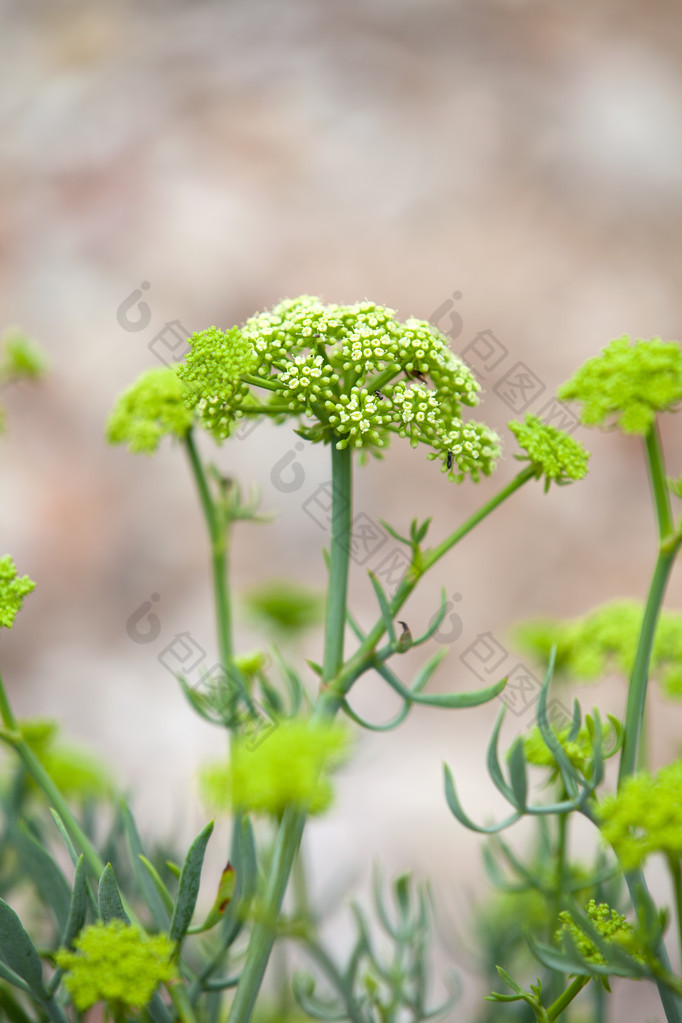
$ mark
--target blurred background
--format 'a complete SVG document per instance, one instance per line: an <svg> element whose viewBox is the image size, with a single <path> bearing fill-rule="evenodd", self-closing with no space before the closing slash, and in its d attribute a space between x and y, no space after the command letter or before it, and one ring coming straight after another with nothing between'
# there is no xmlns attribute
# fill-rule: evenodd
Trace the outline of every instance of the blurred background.
<svg viewBox="0 0 682 1023"><path fill-rule="evenodd" d="M351 596L358 619L369 624L377 613L365 570L386 568L395 547L377 519L404 530L412 516L433 516L433 539L451 530L517 471L506 421L529 411L546 414L555 390L582 362L616 336L680 338L682 190L682 25L675 2L480 0L145 2L5 2L0 3L0 326L20 325L48 351L52 369L43 383L7 386L0 396L9 424L1 443L3 548L39 583L12 631L0 637L3 671L19 714L57 716L67 733L115 766L148 830L185 842L205 821L195 782L197 767L223 740L188 710L167 663L169 645L185 634L212 665L217 658L204 527L183 453L166 442L153 460L107 447L102 436L112 402L139 372L185 351L178 339L213 323L225 328L284 297L308 293L336 303L368 298L438 324L471 365L485 389L476 414L502 433L506 453L493 480L455 487L420 453L397 441L384 459L356 471L356 505L365 537L353 569ZM473 651L483 635L500 649L500 674L523 661L507 639L513 622L541 614L574 617L610 597L644 597L654 560L654 523L640 442L576 426L568 411L566 423L593 453L586 481L546 494L529 484L444 561L404 612L415 633L428 624L445 586L449 617L428 651L451 646L435 685L443 689L478 689ZM359 736L355 761L339 778L336 811L311 829L308 845L317 884L366 885L372 863L433 879L449 945L442 962L458 967L466 982L456 1019L480 1003L467 941L474 899L484 890L479 840L448 815L442 791L441 761L451 764L466 807L480 820L500 812L483 764L497 703L473 711L416 713L395 734ZM329 479L328 451L297 447L293 433L261 424L212 453L222 471L258 488L273 525L244 525L236 534L232 571L236 592L277 577L323 587L326 527L317 489ZM656 698L650 721L654 767L677 754L682 714ZM354 705L375 720L387 720L395 706L379 679L365 679ZM580 695L585 707L622 712L624 686L614 678ZM160 635L142 643L128 621L153 594ZM666 417L664 441L672 473L682 473L682 449L674 416ZM268 639L237 607L238 647L247 651ZM532 719L533 708L520 697L505 727L505 743ZM320 633L312 631L301 652L319 657ZM667 604L680 607L681 580L672 578ZM650 993L638 984L642 1012Z"/></svg>

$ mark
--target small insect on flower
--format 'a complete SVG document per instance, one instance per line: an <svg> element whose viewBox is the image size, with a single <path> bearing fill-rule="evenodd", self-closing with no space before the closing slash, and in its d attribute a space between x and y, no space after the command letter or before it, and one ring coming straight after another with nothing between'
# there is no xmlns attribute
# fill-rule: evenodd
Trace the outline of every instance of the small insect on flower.
<svg viewBox="0 0 682 1023"><path fill-rule="evenodd" d="M385 395L379 390L375 390L374 393L379 399L380 400L385 400Z"/></svg>
<svg viewBox="0 0 682 1023"><path fill-rule="evenodd" d="M448 470L452 469L453 461L453 454L452 450L447 452L447 456L446 465Z"/></svg>
<svg viewBox="0 0 682 1023"><path fill-rule="evenodd" d="M404 369L405 374L408 379L412 378L416 379L422 383L428 386L429 381L425 374L418 370L414 369L410 370Z"/></svg>

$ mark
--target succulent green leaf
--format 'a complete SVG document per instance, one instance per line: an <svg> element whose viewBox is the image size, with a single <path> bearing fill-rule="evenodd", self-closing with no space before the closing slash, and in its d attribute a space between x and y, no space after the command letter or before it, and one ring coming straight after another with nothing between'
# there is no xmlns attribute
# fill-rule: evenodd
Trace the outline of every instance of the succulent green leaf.
<svg viewBox="0 0 682 1023"><path fill-rule="evenodd" d="M121 799L121 810L133 869L141 892L145 902L151 913L156 927L161 931L167 931L169 926L170 914L158 889L150 874L141 861L144 856L144 851L131 810L125 801Z"/></svg>
<svg viewBox="0 0 682 1023"><path fill-rule="evenodd" d="M23 927L17 914L4 900L0 899L0 955L8 967L18 975L41 1000L47 999L48 995L43 984L42 973L42 965L38 954L31 940Z"/></svg>
<svg viewBox="0 0 682 1023"><path fill-rule="evenodd" d="M520 819L521 815L517 812L498 824L487 826L480 826L473 823L463 810L456 792L454 781L450 769L444 764L445 789L446 801L453 815L468 829L478 833L487 834L495 834L505 829Z"/></svg>
<svg viewBox="0 0 682 1023"><path fill-rule="evenodd" d="M73 887L71 894L68 917L62 934L61 945L67 948L71 948L74 938L78 935L85 922L87 910L88 894L84 856L82 853L77 862L74 878Z"/></svg>
<svg viewBox="0 0 682 1023"><path fill-rule="evenodd" d="M123 905L112 864L108 862L99 880L98 899L98 906L101 919L106 923L118 918L129 925L130 921Z"/></svg>
<svg viewBox="0 0 682 1023"><path fill-rule="evenodd" d="M527 803L528 785L528 780L522 739L517 739L511 749L509 759L509 767L511 786L515 799L517 807L521 812L525 811Z"/></svg>
<svg viewBox="0 0 682 1023"><path fill-rule="evenodd" d="M42 902L51 909L55 916L60 932L64 927L69 914L70 894L69 886L62 872L44 846L40 844L30 832L24 823L18 826L17 845L26 872L32 878Z"/></svg>
<svg viewBox="0 0 682 1023"><path fill-rule="evenodd" d="M180 877L179 888L170 927L170 938L177 942L181 941L190 926L199 891L201 872L208 841L214 828L214 823L212 819L202 830L192 843L185 859Z"/></svg>

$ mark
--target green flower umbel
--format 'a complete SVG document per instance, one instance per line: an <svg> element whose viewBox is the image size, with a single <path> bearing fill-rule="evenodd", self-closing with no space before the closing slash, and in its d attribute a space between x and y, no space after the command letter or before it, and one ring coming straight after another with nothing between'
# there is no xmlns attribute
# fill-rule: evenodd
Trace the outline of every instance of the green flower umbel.
<svg viewBox="0 0 682 1023"><path fill-rule="evenodd" d="M564 432L550 425L543 423L538 417L527 413L524 423L512 420L507 426L516 437L519 445L527 454L514 456L520 460L528 460L534 469L537 478L545 477L545 492L553 481L562 486L586 476L589 454L580 443Z"/></svg>
<svg viewBox="0 0 682 1023"><path fill-rule="evenodd" d="M453 480L461 481L467 473L476 479L491 472L500 449L497 436L483 424L462 421L461 407L477 405L479 386L466 365L449 350L446 338L425 320L397 321L394 311L367 301L351 305L325 305L315 297L305 296L284 302L247 320L239 332L236 328L224 334L213 328L189 339L193 349L179 373L193 391L189 401L196 405L203 423L219 437L228 436L234 419L256 407L252 393L247 391L246 383L263 386L272 396L267 409L274 417L307 417L311 422L298 431L310 441L333 442L337 448L353 447L377 453L388 444L391 433L409 438L413 446L423 442Z"/></svg>
<svg viewBox="0 0 682 1023"><path fill-rule="evenodd" d="M540 619L528 622L518 627L515 632L515 640L522 649L545 661L549 659L552 648L556 647L555 669L558 675L567 675L577 680L597 680L613 669L627 676L631 673L643 617L643 605L636 601L622 600L608 603L580 618L562 622L549 619ZM660 614L656 630L649 669L650 676L658 676L667 695L679 699L682 695L682 615L679 611L665 610Z"/></svg>
<svg viewBox="0 0 682 1023"><path fill-rule="evenodd" d="M644 958L639 950L633 929L624 916L605 903L598 904L591 898L586 907L587 915L598 934L608 942L614 942L626 951L630 952L637 961L644 962ZM585 961L604 966L606 960L593 941L573 919L569 911L564 911L559 914L561 924L555 934L555 941L562 943L565 935L569 933L580 955Z"/></svg>
<svg viewBox="0 0 682 1023"><path fill-rule="evenodd" d="M184 401L185 389L179 378L174 366L148 369L118 398L108 421L106 435L110 444L127 443L129 452L150 454L156 451L163 436L170 434L182 438L186 435L192 424L193 418Z"/></svg>
<svg viewBox="0 0 682 1023"><path fill-rule="evenodd" d="M19 577L14 563L10 555L0 556L0 627L12 628L16 616L22 606L24 597L35 589L35 583L27 576Z"/></svg>
<svg viewBox="0 0 682 1023"><path fill-rule="evenodd" d="M45 354L30 338L17 328L11 328L4 332L0 346L0 381L26 379L34 380L44 375L47 369L47 362Z"/></svg>
<svg viewBox="0 0 682 1023"><path fill-rule="evenodd" d="M280 816L287 806L293 806L312 814L322 813L331 804L332 790L328 774L345 759L348 745L347 731L342 727L303 720L288 720L276 723L270 734L259 736L239 736L233 744L230 764L220 763L204 768L201 779L204 795L213 805L233 807L248 812L265 813Z"/></svg>
<svg viewBox="0 0 682 1023"><path fill-rule="evenodd" d="M177 971L173 961L175 946L165 934L149 936L120 920L113 920L106 924L99 921L94 925L85 928L74 942L75 952L64 949L58 951L55 958L59 968L66 971L64 982L77 1009L83 1012L98 1002L104 1001L118 1008L141 1009L149 1003L159 983L171 981L176 977Z"/></svg>
<svg viewBox="0 0 682 1023"><path fill-rule="evenodd" d="M636 869L651 853L661 852L676 860L682 855L682 761L678 760L662 769L653 776L644 771L627 778L618 794L604 799L598 804L597 813L603 836L612 846L625 870Z"/></svg>
<svg viewBox="0 0 682 1023"><path fill-rule="evenodd" d="M236 327L224 332L213 326L203 331L195 333L187 340L191 349L178 368L178 375L186 386L186 403L189 408L196 409L203 425L219 439L227 436L236 417L235 412L248 396L248 385L240 378L256 369L258 357L250 341Z"/></svg>
<svg viewBox="0 0 682 1023"><path fill-rule="evenodd" d="M626 433L645 434L653 424L657 413L671 408L682 400L682 350L677 342L664 342L659 339L631 341L627 335L611 342L598 356L587 361L558 392L558 398L567 401L576 400L582 403L581 421L586 425L597 425L611 419Z"/></svg>

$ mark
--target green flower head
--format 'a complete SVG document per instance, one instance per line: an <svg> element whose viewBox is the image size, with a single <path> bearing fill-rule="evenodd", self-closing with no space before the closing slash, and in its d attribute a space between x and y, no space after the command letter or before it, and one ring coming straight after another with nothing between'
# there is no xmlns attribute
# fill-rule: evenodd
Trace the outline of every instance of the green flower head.
<svg viewBox="0 0 682 1023"><path fill-rule="evenodd" d="M526 454L514 456L520 460L528 460L534 469L536 478L545 477L545 492L553 481L562 486L586 476L589 455L580 442L575 440L568 434L550 425L545 424L537 417L529 413L525 418L525 422L512 421L507 425Z"/></svg>
<svg viewBox="0 0 682 1023"><path fill-rule="evenodd" d="M119 397L109 418L106 434L108 442L112 444L127 443L129 452L150 454L156 451L162 437L168 434L183 438L190 429L193 419L192 413L186 407L184 397L185 391L174 366L152 368L146 371Z"/></svg>
<svg viewBox="0 0 682 1023"><path fill-rule="evenodd" d="M632 954L633 958L642 963L646 961L639 949L633 929L624 916L605 903L598 904L592 898L585 908L590 921L599 935L609 942L614 942ZM583 959L596 965L606 965L606 960L593 941L572 918L570 912L564 911L559 914L561 924L554 935L557 943L562 944L566 935L570 934L579 954Z"/></svg>
<svg viewBox="0 0 682 1023"><path fill-rule="evenodd" d="M627 778L618 794L605 798L598 804L597 813L603 837L611 844L625 871L635 869L652 853L661 852L677 860L682 854L682 759L662 768L655 776L644 771Z"/></svg>
<svg viewBox="0 0 682 1023"><path fill-rule="evenodd" d="M251 373L257 367L258 357L249 339L235 327L225 332L213 326L203 331L195 333L187 340L191 349L178 368L178 376L186 384L185 399L188 407L197 410L202 425L218 439L227 437L236 417L236 410L248 395L248 384L241 379L243 375Z"/></svg>
<svg viewBox="0 0 682 1023"><path fill-rule="evenodd" d="M582 773L594 755L596 736L595 722L591 716L587 715L585 724L580 727L575 735L571 736L572 728L569 726L554 732L556 738L562 747L572 765ZM523 740L523 748L526 761L531 765L550 768L557 774L559 769L554 754L547 745L538 726L533 726ZM606 759L612 756L621 748L622 730L619 722L609 715L610 727L602 732L601 741L602 756Z"/></svg>
<svg viewBox="0 0 682 1023"><path fill-rule="evenodd" d="M10 328L3 335L1 344L0 365L0 377L4 380L29 379L37 379L45 374L47 367L47 361L43 352L33 341L17 328Z"/></svg>
<svg viewBox="0 0 682 1023"><path fill-rule="evenodd" d="M598 425L612 418L617 426L626 433L645 434L653 424L657 413L671 408L682 400L682 350L677 342L664 342L657 338L632 342L626 335L609 344L598 356L588 360L558 392L558 398L568 401L576 400L582 403L581 421L586 425Z"/></svg>
<svg viewBox="0 0 682 1023"><path fill-rule="evenodd" d="M178 975L173 959L176 945L164 934L149 936L120 920L113 920L105 924L100 921L85 928L74 942L75 952L60 948L55 957L58 968L66 971L64 982L77 1009L82 1013L101 1000L122 1008L141 1009L149 1003L158 984L169 982Z"/></svg>
<svg viewBox="0 0 682 1023"><path fill-rule="evenodd" d="M548 659L552 648L556 646L556 672L583 681L599 679L612 669L627 676L631 673L643 616L643 607L641 602L622 600L607 603L580 618L563 622L541 619L528 622L515 629L515 640L520 647L544 661ZM660 615L655 635L650 666L650 674L659 676L666 695L679 698L682 693L682 615L679 611L665 610Z"/></svg>
<svg viewBox="0 0 682 1023"><path fill-rule="evenodd" d="M27 576L19 577L14 563L10 555L0 556L0 627L12 628L16 616L22 606L24 597L35 589L35 583Z"/></svg>
<svg viewBox="0 0 682 1023"><path fill-rule="evenodd" d="M423 443L432 449L428 457L441 459L442 470L459 483L468 473L475 479L492 472L499 449L499 438L483 424L462 421L461 407L477 405L479 386L466 365L449 350L446 338L425 320L398 321L393 310L368 302L346 305L325 305L316 297L302 296L248 319L241 329L223 334L215 328L195 336L181 376L190 387L204 424L219 437L228 436L234 419L258 407L245 384L260 385L273 395L266 409L274 417L305 417L311 421L297 432L315 442L333 442L337 448L352 447L379 454L394 433L408 438L413 446Z"/></svg>
<svg viewBox="0 0 682 1023"><path fill-rule="evenodd" d="M212 805L234 807L249 812L281 815L287 806L294 806L311 814L319 814L328 808L333 797L328 773L346 758L348 745L348 734L342 726L317 723L305 720L286 720L275 724L271 733L261 737L239 736L233 744L230 764L212 764L203 770L201 780L204 796Z"/></svg>
<svg viewBox="0 0 682 1023"><path fill-rule="evenodd" d="M567 727L555 733L556 737L561 745L573 766L582 772L587 761L592 755L592 743L590 733L584 725L573 739L569 739L571 728ZM527 762L536 766L547 767L557 771L557 765L554 755L545 742L538 726L533 726L523 740L524 755Z"/></svg>

